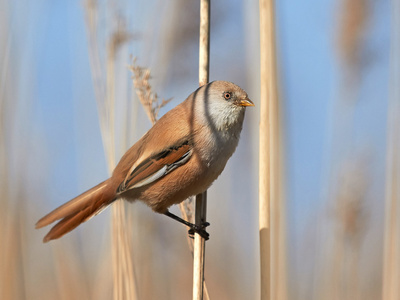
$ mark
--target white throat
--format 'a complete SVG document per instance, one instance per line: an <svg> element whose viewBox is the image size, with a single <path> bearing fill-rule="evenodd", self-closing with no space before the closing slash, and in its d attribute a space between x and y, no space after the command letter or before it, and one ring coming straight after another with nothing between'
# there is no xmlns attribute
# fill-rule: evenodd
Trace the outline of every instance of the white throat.
<svg viewBox="0 0 400 300"><path fill-rule="evenodd" d="M228 132L232 130L236 131L238 129L242 127L244 116L245 111L244 107L240 107L224 101L218 100L213 101L203 101L195 104L196 110L196 116L201 119L201 121L210 126L215 128L217 131Z"/></svg>

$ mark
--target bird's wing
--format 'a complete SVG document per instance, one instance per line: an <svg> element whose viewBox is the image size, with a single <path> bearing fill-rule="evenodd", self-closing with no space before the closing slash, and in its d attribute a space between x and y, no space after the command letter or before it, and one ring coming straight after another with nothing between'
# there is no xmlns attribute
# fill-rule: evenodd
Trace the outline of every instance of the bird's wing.
<svg viewBox="0 0 400 300"><path fill-rule="evenodd" d="M172 146L153 155L143 160L137 165L133 165L126 176L124 180L117 189L117 193L121 193L128 190L144 186L156 181L169 173L178 167L186 163L190 159L192 152L192 147L187 140L177 145Z"/></svg>

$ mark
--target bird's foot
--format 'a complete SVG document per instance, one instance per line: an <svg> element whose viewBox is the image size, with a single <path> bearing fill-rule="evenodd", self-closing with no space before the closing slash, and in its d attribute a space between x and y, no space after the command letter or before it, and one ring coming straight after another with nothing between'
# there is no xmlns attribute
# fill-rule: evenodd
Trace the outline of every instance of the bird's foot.
<svg viewBox="0 0 400 300"><path fill-rule="evenodd" d="M189 233L190 238L194 238L194 234L197 233L206 240L210 239L209 238L209 234L206 232L205 228L211 224L207 222L203 222L201 225L193 224L192 223L191 229L188 230L188 235Z"/></svg>

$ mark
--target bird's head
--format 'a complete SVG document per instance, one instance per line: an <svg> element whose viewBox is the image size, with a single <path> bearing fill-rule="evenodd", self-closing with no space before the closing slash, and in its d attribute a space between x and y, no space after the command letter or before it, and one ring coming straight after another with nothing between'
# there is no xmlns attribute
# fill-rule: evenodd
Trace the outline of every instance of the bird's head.
<svg viewBox="0 0 400 300"><path fill-rule="evenodd" d="M244 116L245 108L249 106L254 106L254 103L249 98L246 92L240 87L233 83L225 81L214 81L197 89L195 98L199 100L196 104L197 110L208 122L213 124L217 130L224 130L233 126L242 124Z"/></svg>

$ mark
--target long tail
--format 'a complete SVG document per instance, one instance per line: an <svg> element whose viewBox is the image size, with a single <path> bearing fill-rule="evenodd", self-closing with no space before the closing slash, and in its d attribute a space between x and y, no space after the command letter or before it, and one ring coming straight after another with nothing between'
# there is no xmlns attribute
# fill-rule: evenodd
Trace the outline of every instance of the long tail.
<svg viewBox="0 0 400 300"><path fill-rule="evenodd" d="M110 180L106 180L96 186L57 208L39 220L36 224L36 228L40 228L48 225L60 219L61 219L49 232L44 238L42 242L47 242L51 240L60 238L65 234L71 231L81 224L99 213L109 205L116 199L116 191L113 187Z"/></svg>

